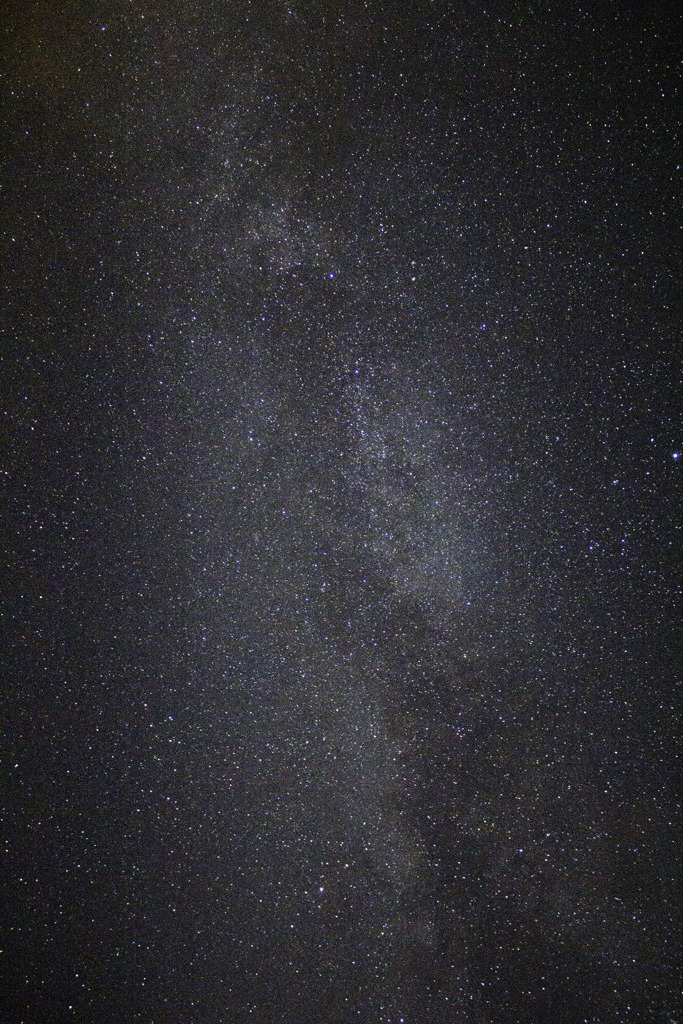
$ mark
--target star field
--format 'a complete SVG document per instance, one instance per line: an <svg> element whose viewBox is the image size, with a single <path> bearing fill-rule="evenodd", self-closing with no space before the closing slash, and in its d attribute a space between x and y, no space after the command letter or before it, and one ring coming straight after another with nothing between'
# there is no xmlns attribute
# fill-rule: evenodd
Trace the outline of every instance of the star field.
<svg viewBox="0 0 683 1024"><path fill-rule="evenodd" d="M9 152L2 178L5 575L2 769L5 777L3 845L8 910L1 952L3 1021L174 1024L671 1024L680 1018L680 824L677 765L680 584L680 301L676 252L676 21L664 5L564 10L553 4L374 3L116 2L18 4L5 20L2 119Z"/></svg>

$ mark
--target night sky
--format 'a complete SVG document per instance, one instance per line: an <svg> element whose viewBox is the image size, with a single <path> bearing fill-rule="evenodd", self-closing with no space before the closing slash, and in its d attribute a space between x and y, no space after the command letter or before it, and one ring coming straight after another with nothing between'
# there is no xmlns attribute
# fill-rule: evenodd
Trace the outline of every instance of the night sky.
<svg viewBox="0 0 683 1024"><path fill-rule="evenodd" d="M676 74L681 26L666 5L638 2L604 4L207 0L16 1L2 6L2 338L4 565L2 772L5 919L0 956L3 1024L674 1024L681 1021L678 723L681 426Z"/></svg>

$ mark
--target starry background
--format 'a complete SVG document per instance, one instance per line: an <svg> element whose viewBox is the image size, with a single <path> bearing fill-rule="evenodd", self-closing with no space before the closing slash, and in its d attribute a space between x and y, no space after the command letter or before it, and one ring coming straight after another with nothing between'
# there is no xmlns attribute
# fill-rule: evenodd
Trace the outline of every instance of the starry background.
<svg viewBox="0 0 683 1024"><path fill-rule="evenodd" d="M6 910L2 954L3 1021L306 1024L510 1024L680 1021L676 649L681 426L675 400L679 383L675 64L680 26L660 3L593 5L186 0L24 3L3 13L3 468L6 526L2 749Z"/></svg>

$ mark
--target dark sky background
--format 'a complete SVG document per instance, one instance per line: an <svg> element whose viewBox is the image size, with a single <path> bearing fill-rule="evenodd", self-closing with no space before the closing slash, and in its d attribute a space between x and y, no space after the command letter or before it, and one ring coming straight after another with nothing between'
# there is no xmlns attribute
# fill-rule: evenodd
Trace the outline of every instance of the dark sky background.
<svg viewBox="0 0 683 1024"><path fill-rule="evenodd" d="M680 269L677 246L676 64L681 27L660 3L610 4L162 0L23 3L3 4L3 393L6 536L2 745L6 913L1 952L4 1024L351 1024L673 1024L681 1020L676 697L680 498Z"/></svg>

